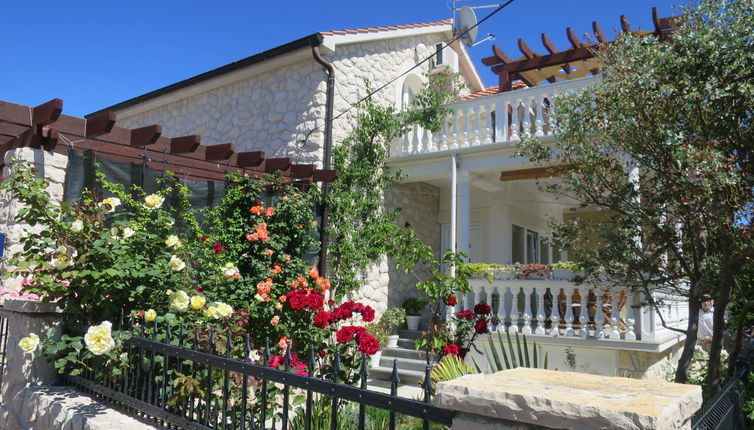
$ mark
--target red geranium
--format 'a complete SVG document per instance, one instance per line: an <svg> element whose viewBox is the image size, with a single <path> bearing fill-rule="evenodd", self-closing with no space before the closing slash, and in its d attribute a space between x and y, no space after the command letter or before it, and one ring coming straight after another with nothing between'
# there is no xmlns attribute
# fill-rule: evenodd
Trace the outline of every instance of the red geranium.
<svg viewBox="0 0 754 430"><path fill-rule="evenodd" d="M474 313L480 315L485 315L489 314L491 310L491 306L485 303L480 303L474 306Z"/></svg>
<svg viewBox="0 0 754 430"><path fill-rule="evenodd" d="M470 310L463 310L458 313L457 316L460 319L465 319L469 321L473 321L474 315Z"/></svg>
<svg viewBox="0 0 754 430"><path fill-rule="evenodd" d="M488 327L487 322L485 318L480 318L476 323L474 327L476 333L481 334L488 333Z"/></svg>
<svg viewBox="0 0 754 430"><path fill-rule="evenodd" d="M314 316L313 323L317 328L325 328L328 326L332 316L328 311L321 310Z"/></svg>
<svg viewBox="0 0 754 430"><path fill-rule="evenodd" d="M376 338L365 332L361 332L358 337L359 351L367 355L371 355L375 354L378 350L380 345L379 342Z"/></svg>
<svg viewBox="0 0 754 430"><path fill-rule="evenodd" d="M443 355L454 355L459 356L461 353L460 349L456 344L452 343L443 347L442 354Z"/></svg>
<svg viewBox="0 0 754 430"><path fill-rule="evenodd" d="M446 296L444 301L447 306L454 306L458 303L455 295L454 294L450 294Z"/></svg>

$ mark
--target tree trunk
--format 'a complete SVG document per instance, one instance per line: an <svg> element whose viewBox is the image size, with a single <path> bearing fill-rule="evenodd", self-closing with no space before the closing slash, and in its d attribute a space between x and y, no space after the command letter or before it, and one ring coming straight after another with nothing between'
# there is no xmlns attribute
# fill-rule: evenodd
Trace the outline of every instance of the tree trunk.
<svg viewBox="0 0 754 430"><path fill-rule="evenodd" d="M700 305L698 297L698 293L699 287L698 282L692 282L690 287L689 296L689 318L687 327L685 344L679 361L675 377L675 382L684 384L687 380L687 373L694 351L697 339L697 334L698 320Z"/></svg>
<svg viewBox="0 0 754 430"><path fill-rule="evenodd" d="M733 271L730 265L731 259L730 241L723 241L722 248L722 269L720 273L720 287L715 301L713 319L713 333L708 365L707 386L710 396L716 395L721 390L720 371L720 359L723 339L724 323L724 313L730 301L734 285Z"/></svg>

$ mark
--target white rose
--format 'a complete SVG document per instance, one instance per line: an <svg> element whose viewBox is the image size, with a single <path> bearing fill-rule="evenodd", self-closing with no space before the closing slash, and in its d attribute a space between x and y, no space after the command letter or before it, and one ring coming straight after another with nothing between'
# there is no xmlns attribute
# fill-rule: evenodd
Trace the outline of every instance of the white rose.
<svg viewBox="0 0 754 430"><path fill-rule="evenodd" d="M78 219L71 223L70 230L75 233L81 232L84 228L83 221L79 219Z"/></svg>
<svg viewBox="0 0 754 430"><path fill-rule="evenodd" d="M172 255L169 263L173 271L179 271L184 269L186 265L180 258L175 255Z"/></svg>
<svg viewBox="0 0 754 430"><path fill-rule="evenodd" d="M116 207L120 205L121 203L120 199L115 197L110 197L112 198L107 198L102 201L100 205L101 209L102 208L105 213L110 213L114 211Z"/></svg>
<svg viewBox="0 0 754 430"><path fill-rule="evenodd" d="M204 316L210 318L215 318L215 319L219 318L219 316L217 312L217 308L213 306L208 306L204 311Z"/></svg>
<svg viewBox="0 0 754 430"><path fill-rule="evenodd" d="M130 227L125 227L123 230L123 239L127 239L134 235L135 234L135 230Z"/></svg>
<svg viewBox="0 0 754 430"><path fill-rule="evenodd" d="M176 311L182 311L188 308L190 299L187 293L183 291L179 291L170 293L169 300L169 306L171 310Z"/></svg>
<svg viewBox="0 0 754 430"><path fill-rule="evenodd" d="M216 302L215 306L217 310L217 314L221 317L225 317L230 316L233 312L233 308L229 305L225 303L220 302Z"/></svg>
<svg viewBox="0 0 754 430"><path fill-rule="evenodd" d="M155 209L160 208L164 201L164 197L157 194L151 194L145 198L144 208L151 210Z"/></svg>
<svg viewBox="0 0 754 430"><path fill-rule="evenodd" d="M106 353L112 349L115 345L111 333L112 324L108 321L104 321L99 326L90 326L84 337L84 340L87 347L94 355L101 355Z"/></svg>
<svg viewBox="0 0 754 430"><path fill-rule="evenodd" d="M35 351L39 344L40 340L38 336L34 333L30 333L30 335L21 339L17 345L26 353L30 353Z"/></svg>
<svg viewBox="0 0 754 430"><path fill-rule="evenodd" d="M170 248L175 248L173 249L180 247L182 244L181 240L175 235L169 235L165 242L166 245Z"/></svg>

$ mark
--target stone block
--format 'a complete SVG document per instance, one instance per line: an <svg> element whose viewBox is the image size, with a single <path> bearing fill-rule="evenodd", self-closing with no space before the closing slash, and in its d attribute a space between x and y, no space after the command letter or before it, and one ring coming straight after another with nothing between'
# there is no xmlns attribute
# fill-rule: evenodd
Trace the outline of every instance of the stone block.
<svg viewBox="0 0 754 430"><path fill-rule="evenodd" d="M479 417L494 424L499 419L499 425L474 427L479 429L505 428L510 422L535 426L530 428L587 430L614 428L638 430L643 429L689 429L691 416L702 406L701 386L691 385L535 369L519 368L488 375L471 375L438 384L436 402L438 406L459 411L459 417L466 417L454 423L453 429L471 427L462 427L464 419Z"/></svg>

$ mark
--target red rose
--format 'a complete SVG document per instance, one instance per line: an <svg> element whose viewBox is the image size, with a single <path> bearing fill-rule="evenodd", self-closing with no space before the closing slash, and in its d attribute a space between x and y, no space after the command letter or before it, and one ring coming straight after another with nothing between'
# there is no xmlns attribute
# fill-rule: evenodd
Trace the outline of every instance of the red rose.
<svg viewBox="0 0 754 430"><path fill-rule="evenodd" d="M485 318L480 318L476 323L474 327L476 333L481 334L488 333L488 327L487 322Z"/></svg>
<svg viewBox="0 0 754 430"><path fill-rule="evenodd" d="M223 245L219 244L220 243L216 243L213 245L214 253L216 254L220 254L223 248Z"/></svg>
<svg viewBox="0 0 754 430"><path fill-rule="evenodd" d="M199 236L199 241L203 242L206 241L206 237L205 236L201 236L200 238Z"/></svg>
<svg viewBox="0 0 754 430"><path fill-rule="evenodd" d="M338 343L343 344L348 342L348 341L352 340L356 332L356 327L352 326L343 326L336 334L336 339Z"/></svg>
<svg viewBox="0 0 754 430"><path fill-rule="evenodd" d="M334 321L342 321L347 319L351 317L353 313L347 310L342 307L338 307L334 309L332 313L332 317Z"/></svg>
<svg viewBox="0 0 754 430"><path fill-rule="evenodd" d="M380 345L378 340L374 337L366 333L361 333L358 338L359 347L359 351L367 355L371 355L375 354L378 350Z"/></svg>
<svg viewBox="0 0 754 430"><path fill-rule="evenodd" d="M313 317L313 325L319 328L325 328L328 326L332 316L328 311L321 310Z"/></svg>
<svg viewBox="0 0 754 430"><path fill-rule="evenodd" d="M307 304L311 310L317 310L322 308L324 304L324 297L320 295L315 293L312 293L308 295L308 297Z"/></svg>
<svg viewBox="0 0 754 430"><path fill-rule="evenodd" d="M461 352L459 347L456 344L452 343L443 347L442 354L443 355L454 355L459 356Z"/></svg>
<svg viewBox="0 0 754 430"><path fill-rule="evenodd" d="M374 309L369 306L365 306L361 313L363 321L368 322L373 322L375 317L375 313Z"/></svg>
<svg viewBox="0 0 754 430"><path fill-rule="evenodd" d="M489 314L491 310L491 306L485 303L480 303L474 306L474 313L480 315L485 315Z"/></svg>
<svg viewBox="0 0 754 430"><path fill-rule="evenodd" d="M448 306L453 306L457 305L457 300L454 294L450 294L445 297L445 304Z"/></svg>
<svg viewBox="0 0 754 430"><path fill-rule="evenodd" d="M469 321L473 321L474 315L470 310L463 310L458 313L457 316L458 319L465 319Z"/></svg>

